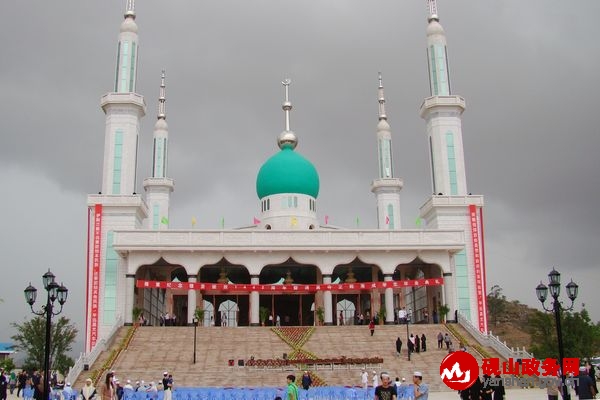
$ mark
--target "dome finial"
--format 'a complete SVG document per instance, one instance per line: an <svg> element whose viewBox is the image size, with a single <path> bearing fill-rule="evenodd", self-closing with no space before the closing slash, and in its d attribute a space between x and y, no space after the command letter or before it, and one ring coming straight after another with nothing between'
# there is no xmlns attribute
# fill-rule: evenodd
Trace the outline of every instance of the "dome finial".
<svg viewBox="0 0 600 400"><path fill-rule="evenodd" d="M124 15L125 18L131 17L131 18L135 19L136 16L135 11L135 0L127 0L126 11Z"/></svg>
<svg viewBox="0 0 600 400"><path fill-rule="evenodd" d="M296 135L290 129L290 110L292 109L292 105L289 99L289 86L291 83L291 79L287 78L281 81L285 88L285 99L282 105L282 109L284 110L285 114L285 130L279 135L278 140L278 146L282 149L286 147L291 147L293 150L297 145L298 141Z"/></svg>
<svg viewBox="0 0 600 400"><path fill-rule="evenodd" d="M166 94L165 75L165 71L163 68L161 75L161 80L159 96L158 113L158 119L166 119Z"/></svg>
<svg viewBox="0 0 600 400"><path fill-rule="evenodd" d="M285 131L290 131L290 110L292 109L292 105L290 101L289 100L289 86L291 83L291 79L287 78L282 81L282 83L285 88L285 100L282 105L282 107L285 112Z"/></svg>
<svg viewBox="0 0 600 400"><path fill-rule="evenodd" d="M429 12L428 21L430 22L433 20L439 21L439 19L437 9L437 4L436 0L425 0L427 1L428 11Z"/></svg>
<svg viewBox="0 0 600 400"><path fill-rule="evenodd" d="M387 120L387 116L385 110L385 101L384 90L382 82L382 75L380 71L378 76L379 80L378 94L379 110L379 120Z"/></svg>

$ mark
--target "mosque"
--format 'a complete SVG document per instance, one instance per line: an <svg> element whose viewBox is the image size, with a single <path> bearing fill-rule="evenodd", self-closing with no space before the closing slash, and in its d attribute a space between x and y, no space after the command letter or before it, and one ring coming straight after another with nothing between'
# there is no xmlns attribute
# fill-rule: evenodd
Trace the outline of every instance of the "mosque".
<svg viewBox="0 0 600 400"><path fill-rule="evenodd" d="M119 36L115 78L112 90L101 97L100 105L106 117L102 185L101 193L88 195L88 229L86 311L86 352L91 351L99 340L108 337L116 326L136 324L140 312L148 324L159 325L167 313L177 325L257 326L272 321L287 325L352 324L377 316L384 323L392 325L403 307L413 323L436 323L444 317L452 321L458 311L483 332L487 332L483 222L483 196L467 192L461 120L466 100L450 91L446 38L438 17L435 0L428 0L427 48L430 94L420 106L428 144L433 195L426 199L418 212L423 225L417 229L402 229L400 222L400 193L404 182L394 174L392 154L392 132L386 116L384 89L380 75L378 91L379 119L373 136L378 156L378 174L370 184L376 201L377 229L342 228L321 223L318 214L319 175L313 164L299 152L297 136L290 128L289 119L292 108L289 92L290 80L283 81L286 128L278 137L279 150L263 164L256 176L257 209L261 210L251 227L214 230L169 228L170 198L175 182L167 173L169 136L165 107L166 85L163 71L159 92L157 121L154 125L152 175L143 180L144 194L136 193L138 142L141 120L147 112L144 97L135 90L138 62L138 30L133 0L128 0Z"/></svg>

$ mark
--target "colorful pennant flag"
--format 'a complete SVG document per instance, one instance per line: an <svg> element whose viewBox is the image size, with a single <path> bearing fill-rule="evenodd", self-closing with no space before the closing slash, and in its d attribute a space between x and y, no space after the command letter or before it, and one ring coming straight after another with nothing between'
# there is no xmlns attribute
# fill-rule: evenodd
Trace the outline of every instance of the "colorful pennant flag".
<svg viewBox="0 0 600 400"><path fill-rule="evenodd" d="M385 224L388 225L389 225L390 221L390 220L389 216L386 216L385 220Z"/></svg>
<svg viewBox="0 0 600 400"><path fill-rule="evenodd" d="M191 221L192 228L195 227L196 223L197 225L197 220L195 216L192 216Z"/></svg>
<svg viewBox="0 0 600 400"><path fill-rule="evenodd" d="M253 224L256 225L260 224L261 222L258 218L254 217L253 218Z"/></svg>
<svg viewBox="0 0 600 400"><path fill-rule="evenodd" d="M225 225L224 217L221 217L221 229L224 229L224 223Z"/></svg>
<svg viewBox="0 0 600 400"><path fill-rule="evenodd" d="M329 216L327 215L325 215L325 225L328 225L329 221Z"/></svg>
<svg viewBox="0 0 600 400"><path fill-rule="evenodd" d="M356 227L358 228L360 225L360 219L357 215L356 220Z"/></svg>
<svg viewBox="0 0 600 400"><path fill-rule="evenodd" d="M291 220L291 225L292 227L297 226L298 222L296 217L292 217Z"/></svg>
<svg viewBox="0 0 600 400"><path fill-rule="evenodd" d="M422 223L422 221L419 215L416 219L415 223L416 227L420 228Z"/></svg>
<svg viewBox="0 0 600 400"><path fill-rule="evenodd" d="M161 219L161 224L168 225L169 223L169 221L167 217L163 216Z"/></svg>

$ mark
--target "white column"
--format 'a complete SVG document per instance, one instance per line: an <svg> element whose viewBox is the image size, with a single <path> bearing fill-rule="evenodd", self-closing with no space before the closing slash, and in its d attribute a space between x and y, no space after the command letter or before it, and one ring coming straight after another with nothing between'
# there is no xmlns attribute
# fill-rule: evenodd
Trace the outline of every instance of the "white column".
<svg viewBox="0 0 600 400"><path fill-rule="evenodd" d="M385 324L390 325L394 324L394 313L393 294L393 290L391 287L387 287L384 292L385 304L386 315ZM390 282L393 280L393 276L390 274L386 274L384 277L384 282Z"/></svg>
<svg viewBox="0 0 600 400"><path fill-rule="evenodd" d="M446 321L450 320L454 320L455 310L458 310L457 298L456 293L455 287L456 283L455 279L452 273L443 273L444 283L443 287L444 301L446 303L441 303L447 305L449 309L449 313L446 317ZM440 314L440 318L442 317Z"/></svg>
<svg viewBox="0 0 600 400"><path fill-rule="evenodd" d="M260 326L260 315L259 311L260 305L260 296L258 291L251 291L250 296L250 326ZM252 275L250 281L251 285L258 285L260 282L258 275Z"/></svg>
<svg viewBox="0 0 600 400"><path fill-rule="evenodd" d="M324 305L324 325L333 325L333 318L332 299L332 295L330 290L325 290L323 299ZM331 284L331 275L323 275L323 284L326 285Z"/></svg>
<svg viewBox="0 0 600 400"><path fill-rule="evenodd" d="M134 302L135 274L126 274L126 293L124 319L124 325L133 325L133 320L132 311L134 306Z"/></svg>
<svg viewBox="0 0 600 400"><path fill-rule="evenodd" d="M187 325L193 325L193 320L195 316L195 311L197 306L196 297L196 290L191 288L188 292L188 297L187 320ZM196 275L188 275L188 283L194 283L198 281ZM197 323L202 324L202 320Z"/></svg>

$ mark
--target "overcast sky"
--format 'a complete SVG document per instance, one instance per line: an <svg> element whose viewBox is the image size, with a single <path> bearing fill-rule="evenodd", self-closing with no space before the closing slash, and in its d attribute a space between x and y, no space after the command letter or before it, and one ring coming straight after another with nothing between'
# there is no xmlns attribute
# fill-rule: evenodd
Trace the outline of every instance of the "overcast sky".
<svg viewBox="0 0 600 400"><path fill-rule="evenodd" d="M143 192L141 178L149 176L161 68L167 71L167 116L170 139L168 175L175 180L170 222L172 228L189 228L192 215L197 217L197 228L219 228L223 216L227 229L250 224L261 208L255 191L256 174L264 161L277 150L276 137L284 129L282 78L291 78L290 97L294 107L290 125L300 139L297 150L317 166L322 184L317 204L321 220L328 214L331 224L352 227L358 215L364 228L375 228L376 206L369 184L376 176L377 72L382 71L392 132L396 176L405 179L401 198L403 227L413 229L419 208L432 193L425 126L417 111L428 90L425 30L427 26L425 0L333 0L329 1L229 0L220 1L144 0L136 3L140 43L137 91L145 96L149 112L143 120L138 163L138 193ZM599 1L518 0L490 1L438 0L439 15L447 35L452 91L466 98L467 107L462 119L469 193L485 195L485 242L488 288L498 283L509 298L537 306L534 289L553 267L580 285L577 309L585 302L595 321L600 319L599 262L593 251L600 245L600 116L598 100L600 54L597 36ZM30 282L42 290L41 276L49 267L71 291L64 312L83 331L85 279L86 194L100 191L105 119L98 100L113 87L119 27L126 0L78 1L4 0L0 10L0 35L3 39L0 61L0 89L2 195L0 201L4 229L0 231L3 264L0 282L0 341L8 341L13 331L9 323L31 318L21 292Z"/></svg>

